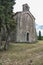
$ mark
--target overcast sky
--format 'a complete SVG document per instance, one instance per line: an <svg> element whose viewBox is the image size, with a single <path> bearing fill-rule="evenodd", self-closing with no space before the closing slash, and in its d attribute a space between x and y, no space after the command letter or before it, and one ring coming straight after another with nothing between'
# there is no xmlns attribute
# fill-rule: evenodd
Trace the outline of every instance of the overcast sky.
<svg viewBox="0 0 43 65"><path fill-rule="evenodd" d="M43 0L16 0L16 4L14 6L14 11L13 9L14 12L21 11L22 11L22 5L26 3L29 5L30 9L31 12L36 19L36 21L35 19L36 24L41 25L43 25ZM43 29L41 29L42 31L42 35L43 33ZM38 28L37 30L39 30Z"/></svg>

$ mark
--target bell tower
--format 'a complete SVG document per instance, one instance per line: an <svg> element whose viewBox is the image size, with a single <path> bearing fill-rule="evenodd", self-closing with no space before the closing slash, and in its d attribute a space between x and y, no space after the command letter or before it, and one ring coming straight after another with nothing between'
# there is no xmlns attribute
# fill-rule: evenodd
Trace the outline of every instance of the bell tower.
<svg viewBox="0 0 43 65"><path fill-rule="evenodd" d="M23 11L29 11L30 7L29 8L28 4L23 4Z"/></svg>

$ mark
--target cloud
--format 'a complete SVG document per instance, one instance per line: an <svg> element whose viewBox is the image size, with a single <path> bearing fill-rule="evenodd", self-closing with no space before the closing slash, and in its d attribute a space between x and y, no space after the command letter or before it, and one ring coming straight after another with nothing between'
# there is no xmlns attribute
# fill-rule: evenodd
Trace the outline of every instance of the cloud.
<svg viewBox="0 0 43 65"><path fill-rule="evenodd" d="M41 35L43 36L43 25L40 25L36 24L37 35L39 35L39 31L41 31Z"/></svg>
<svg viewBox="0 0 43 65"><path fill-rule="evenodd" d="M43 30L43 25L40 25L39 28Z"/></svg>

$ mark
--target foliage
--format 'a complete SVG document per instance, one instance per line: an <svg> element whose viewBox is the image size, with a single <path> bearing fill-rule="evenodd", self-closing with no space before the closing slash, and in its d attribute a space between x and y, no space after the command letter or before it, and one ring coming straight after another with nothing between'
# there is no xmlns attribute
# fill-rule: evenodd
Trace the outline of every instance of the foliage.
<svg viewBox="0 0 43 65"><path fill-rule="evenodd" d="M43 36L41 36L41 40L43 40ZM38 41L39 40L39 36L37 36Z"/></svg>
<svg viewBox="0 0 43 65"><path fill-rule="evenodd" d="M13 5L15 4L15 0L0 0L0 24L3 24L7 26L7 28L8 30L10 26L11 29L14 25L15 26L14 20L13 17ZM3 25L0 25L0 29L1 27Z"/></svg>
<svg viewBox="0 0 43 65"><path fill-rule="evenodd" d="M15 4L15 0L0 0L0 48L1 48L2 42L2 35L4 34L1 34L4 30L4 33L6 37L5 42L6 40L5 46L4 44L4 49L8 49L7 48L9 44L9 41L10 33L13 29L14 30L16 24L13 18L13 5ZM2 30L3 30L3 31L2 32Z"/></svg>
<svg viewBox="0 0 43 65"><path fill-rule="evenodd" d="M37 39L41 40L41 31L39 31L39 38Z"/></svg>

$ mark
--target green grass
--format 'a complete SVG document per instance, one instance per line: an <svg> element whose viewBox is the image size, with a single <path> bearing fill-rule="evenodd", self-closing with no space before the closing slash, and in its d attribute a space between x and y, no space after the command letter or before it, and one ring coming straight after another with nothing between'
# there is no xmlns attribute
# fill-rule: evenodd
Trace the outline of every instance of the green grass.
<svg viewBox="0 0 43 65"><path fill-rule="evenodd" d="M0 65L2 65L2 63L0 63Z"/></svg>
<svg viewBox="0 0 43 65"><path fill-rule="evenodd" d="M38 41L37 43L33 44L28 44L24 43L23 44L21 43L16 44L18 43L10 43L9 50L0 52L0 63L3 65L43 65L43 41Z"/></svg>

